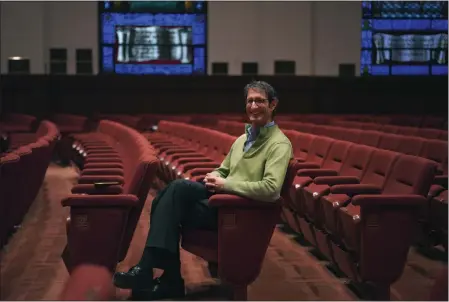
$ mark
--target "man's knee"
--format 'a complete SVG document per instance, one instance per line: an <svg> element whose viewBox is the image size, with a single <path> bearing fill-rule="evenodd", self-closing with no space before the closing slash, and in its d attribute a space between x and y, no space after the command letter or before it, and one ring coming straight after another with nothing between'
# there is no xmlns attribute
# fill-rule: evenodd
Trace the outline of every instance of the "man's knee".
<svg viewBox="0 0 449 302"><path fill-rule="evenodd" d="M188 187L191 182L191 181L183 179L176 179L170 183L170 186L172 186L176 188L184 188Z"/></svg>
<svg viewBox="0 0 449 302"><path fill-rule="evenodd" d="M204 185L198 182L196 182L189 180L182 179L178 179L173 181L170 183L171 188L174 189L178 192L183 192L183 194L190 195L197 195L199 199L200 198L205 198L204 195L205 195L207 191Z"/></svg>

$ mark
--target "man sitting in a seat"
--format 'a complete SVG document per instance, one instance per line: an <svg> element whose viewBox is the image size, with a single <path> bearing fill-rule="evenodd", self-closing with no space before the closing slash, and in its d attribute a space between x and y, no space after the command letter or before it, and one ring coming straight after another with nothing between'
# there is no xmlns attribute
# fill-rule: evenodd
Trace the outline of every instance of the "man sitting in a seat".
<svg viewBox="0 0 449 302"><path fill-rule="evenodd" d="M236 139L226 157L219 168L206 175L203 183L184 180L176 180L170 183L157 195L152 204L149 232L143 254L139 263L126 272L119 272L114 275L114 282L117 287L122 288L132 289L135 297L139 294L142 299L153 300L182 297L184 293L184 282L181 276L179 252L180 227L213 230L217 230L217 210L208 206L208 198L215 193L223 193L234 194L256 200L268 202L274 202L279 199L281 190L289 162L293 157L292 146L289 140L274 122L273 118L278 101L275 91L272 86L265 82L257 81L249 84L244 88L246 111L251 124L246 126L246 133ZM164 271L161 277L153 278L153 268L158 268Z"/></svg>

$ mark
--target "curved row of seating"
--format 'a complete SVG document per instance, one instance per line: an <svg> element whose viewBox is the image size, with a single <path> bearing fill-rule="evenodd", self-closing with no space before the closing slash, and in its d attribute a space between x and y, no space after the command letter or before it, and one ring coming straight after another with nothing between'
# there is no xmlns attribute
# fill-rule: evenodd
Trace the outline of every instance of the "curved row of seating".
<svg viewBox="0 0 449 302"><path fill-rule="evenodd" d="M31 115L14 113L7 114L3 114L0 121L0 132L6 133L15 132L32 132L35 128L37 124L37 118Z"/></svg>
<svg viewBox="0 0 449 302"><path fill-rule="evenodd" d="M314 136L309 150L296 155L303 162L291 189L291 197L285 205L283 213L285 220L292 229L301 234L352 280L365 282L376 285L376 289L373 293L384 299L389 297L389 288L402 274L407 258L408 249L414 241L421 211L428 211L427 195L437 171L437 164L427 159L319 136Z"/></svg>
<svg viewBox="0 0 449 302"><path fill-rule="evenodd" d="M300 169L290 190L291 196L285 200L283 211L284 221L318 248L337 267L354 281L375 284L377 289L373 292L379 298L389 298L389 286L402 275L409 247L413 242L420 210L424 209L428 210L427 194L437 172L437 164L431 160L326 137L306 134L286 129L286 134L291 140ZM185 124L161 121L159 125L160 133L145 134L159 151L163 178L167 181L184 177L193 177L196 181L219 164L230 147L229 143L235 139L212 130ZM243 243L242 249L246 249L248 245ZM240 133L244 133L242 124Z"/></svg>
<svg viewBox="0 0 449 302"><path fill-rule="evenodd" d="M448 172L448 147L447 142L439 140L417 138L391 134L382 133L377 131L350 129L346 128L327 126L315 126L315 134L309 134L291 130L284 130L292 142L295 151L299 157L304 156L309 152L321 152L318 158L323 158L326 154L324 149L318 149L318 141L313 139L320 135L334 139L341 140L386 150L410 155L417 156L431 160L437 163L437 175L434 179L434 183L431 187L428 193L429 203L434 203L433 199L447 189L448 182L447 178ZM422 218L422 229L423 233L419 241L423 242L432 239L426 244L432 244L437 245L441 243L446 246L445 234L447 233L447 227L434 229L434 227L443 225L440 223L432 223L437 219L433 214L429 216L429 211L425 211ZM221 121L218 123L219 129L229 133L242 133L243 123L226 121ZM288 122L279 122L280 126L288 129ZM447 215L445 211L443 215L445 215L447 221ZM443 214L438 214L439 218Z"/></svg>
<svg viewBox="0 0 449 302"><path fill-rule="evenodd" d="M435 116L398 115L384 115L362 114L278 114L276 118L279 121L297 121L309 124L327 125L342 121L366 123L371 124L392 125L416 128L427 128L448 130L447 117ZM244 113L239 115L233 114L221 114L221 120L230 120L242 122L247 122L247 117Z"/></svg>
<svg viewBox="0 0 449 302"><path fill-rule="evenodd" d="M369 123L388 124L393 125L413 127L430 128L448 130L447 118L436 116L427 116L401 115L383 115L357 114L353 114L351 115L346 115L340 116L341 120L353 121Z"/></svg>
<svg viewBox="0 0 449 302"><path fill-rule="evenodd" d="M159 123L159 132L143 134L150 140L152 144L159 152L160 165L158 177L163 181L163 185L179 178L184 178L196 181L200 180L206 173L219 166L229 151L236 138L228 134L209 129L207 135L204 134L205 128L181 123L165 121Z"/></svg>
<svg viewBox="0 0 449 302"><path fill-rule="evenodd" d="M69 272L79 265L88 263L103 266L114 273L117 263L125 258L127 252L156 171L158 162L153 149L150 144L140 133L133 129L113 121L102 120L99 124L97 131L73 135L73 150L72 159L79 163L81 171L78 184L73 187L72 194L62 200L62 205L70 208L70 216L67 221L67 245L63 253L63 259Z"/></svg>
<svg viewBox="0 0 449 302"><path fill-rule="evenodd" d="M28 139L15 142L6 153L1 154L0 161L0 248L6 244L8 238L21 223L23 218L37 195L43 182L47 168L50 163L53 150L59 136L59 131L55 124L48 121L42 121L39 126L39 130L36 136L30 137L26 134Z"/></svg>
<svg viewBox="0 0 449 302"><path fill-rule="evenodd" d="M335 126L343 128L378 131L387 133L392 134L404 135L409 136L415 136L430 139L448 140L448 133L447 129L443 130L431 128L422 128L406 126L401 126L388 124L372 123L368 123L352 121L340 121L336 120L336 121L331 122L331 126ZM307 127L308 125L303 126L301 127Z"/></svg>
<svg viewBox="0 0 449 302"><path fill-rule="evenodd" d="M364 130L360 130L349 128L315 125L313 129L300 127L292 128L298 124L286 122L278 122L280 127L290 133L302 133L303 135L299 137L294 135L289 138L292 140L300 139L294 144L306 151L310 147L313 135L324 136L334 139L341 140L396 152L426 158L434 161L438 163L441 176L437 177L447 183L448 161L448 144L444 141L432 139L427 139L384 133L376 131ZM217 129L234 135L242 132L243 123L228 121L219 121ZM297 130L292 132L291 130Z"/></svg>
<svg viewBox="0 0 449 302"><path fill-rule="evenodd" d="M446 141L448 140L448 131L428 128L416 128L387 125L373 124L371 125L381 125L376 129L360 128L355 125L349 125L343 126L344 123L355 123L353 122L340 122L335 125L323 125L282 120L277 122L282 128L287 129L296 130L301 132L327 136L334 138L365 144L372 146L377 147L380 142L380 138L387 134L392 135L392 139L400 140L402 136L426 139L432 139ZM232 134L241 132L241 122L219 121L216 126L218 130L227 132Z"/></svg>
<svg viewBox="0 0 449 302"><path fill-rule="evenodd" d="M447 141L447 118L436 116L390 115L374 115L352 114L335 115L327 114L278 114L277 119L278 122L292 122L306 124L302 127L311 127L314 125L329 125L347 127L351 127L364 130L375 130L389 133L420 136L426 138L440 138ZM243 114L198 114L178 115L156 114L140 114L135 116L127 114L95 114L90 118L78 115L58 113L51 116L50 120L54 121L60 129L61 133L76 132L80 132L80 128L86 131L94 129L99 120L106 119L116 121L141 131L146 131L150 129L161 120L167 120L200 125L214 125L220 120L229 120L241 122L247 122L247 117ZM31 132L37 121L35 117L22 114L5 114L0 121L0 129L5 128L9 132ZM301 129L295 129L300 131L309 132ZM444 131L436 131L439 129ZM418 128L425 128L421 130Z"/></svg>

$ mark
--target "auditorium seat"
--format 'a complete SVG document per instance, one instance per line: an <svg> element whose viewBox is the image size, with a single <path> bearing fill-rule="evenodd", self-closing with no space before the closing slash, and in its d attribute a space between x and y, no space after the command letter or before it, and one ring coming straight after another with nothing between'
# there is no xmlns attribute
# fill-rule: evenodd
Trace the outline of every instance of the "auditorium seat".
<svg viewBox="0 0 449 302"><path fill-rule="evenodd" d="M410 155L418 156L423 148L424 140L416 137L411 137L402 135L382 133L379 143L377 147L383 149L397 152Z"/></svg>
<svg viewBox="0 0 449 302"><path fill-rule="evenodd" d="M11 153L3 155L0 159L0 249L6 244L7 237L10 231L13 226L9 224L8 216L11 211L11 208L14 204L10 202L13 200L16 193L16 188L15 184L19 182L19 180L22 176L20 172L20 156Z"/></svg>
<svg viewBox="0 0 449 302"><path fill-rule="evenodd" d="M442 244L447 252L448 232L448 190L445 190L438 195L432 198L429 204L429 215L428 220L430 224L429 228L432 233L431 235L435 245Z"/></svg>
<svg viewBox="0 0 449 302"><path fill-rule="evenodd" d="M0 132L10 133L27 132L34 132L37 122L36 117L30 115L15 113L9 113L7 114L3 114L0 123Z"/></svg>
<svg viewBox="0 0 449 302"><path fill-rule="evenodd" d="M305 230L306 239L317 246L323 253L329 257L329 252L323 242L318 241L314 234L323 229L324 214L321 208L320 198L330 193L331 186L346 183L359 183L362 176L365 172L373 154L376 149L368 146L354 144L349 148L347 156L343 159L342 164L340 169L335 171L333 175L330 173L320 175L319 169L316 173L320 176L314 178L312 183L302 189L302 199L306 209L306 219L302 219L303 226L300 230Z"/></svg>
<svg viewBox="0 0 449 302"><path fill-rule="evenodd" d="M49 129L53 127L52 125L54 125L52 122L44 120L45 121L41 121L37 130L35 133L11 133L9 137L10 139L10 148L11 150L19 148L21 146L35 142L41 137L42 137L48 133Z"/></svg>
<svg viewBox="0 0 449 302"><path fill-rule="evenodd" d="M154 150L145 137L132 128L120 124L116 122L103 120L100 124L97 132L74 136L79 141L94 141L99 139L104 141L111 140L119 155L111 161L107 159L102 163L117 163L116 158L123 164L124 176L99 174L95 175L86 175L79 178L79 184L81 179L86 178L78 194L72 194L62 200L62 205L70 208L70 216L67 221L67 245L63 253L64 262L70 273L77 265L90 263L103 266L113 272L117 263L125 258L135 229L151 185L155 176L158 162ZM103 186L103 182L112 182L115 186L120 179L121 190L110 192L108 183ZM88 187L88 191L82 191Z"/></svg>
<svg viewBox="0 0 449 302"><path fill-rule="evenodd" d="M368 131L365 131L361 134L359 139L357 142L357 143L373 147L377 147L379 144L381 137L382 133L378 131L366 130Z"/></svg>
<svg viewBox="0 0 449 302"><path fill-rule="evenodd" d="M69 114L58 113L53 115L51 119L58 127L62 134L87 132L88 118L84 116Z"/></svg>
<svg viewBox="0 0 449 302"><path fill-rule="evenodd" d="M313 142L316 137L315 135L308 134L290 130L283 130L284 133L289 139L292 144L295 158L300 158L302 159L307 157L307 155L310 151Z"/></svg>
<svg viewBox="0 0 449 302"><path fill-rule="evenodd" d="M0 218L1 222L0 227L0 245L6 244L7 240L19 226L32 203L35 199L43 182L47 168L50 162L53 151L56 141L59 136L59 131L54 123L43 121L40 128L39 137L35 136L36 141L20 146L7 153L1 155L0 162Z"/></svg>
<svg viewBox="0 0 449 302"><path fill-rule="evenodd" d="M363 123L359 124L360 129L364 130L379 131L383 128L383 126L382 124L374 123L368 122L370 123Z"/></svg>
<svg viewBox="0 0 449 302"><path fill-rule="evenodd" d="M310 165L311 162L299 163L299 169L294 180L294 188L291 189L296 191L291 193L292 203L295 209L297 209L297 213L299 217L300 228L306 239L312 239L307 229L307 223L306 219L310 218L311 213L304 201L303 194L303 189L311 183L312 183L314 178L320 176L337 176L342 166L342 162L346 159L349 149L353 144L349 142L335 140L332 142L328 151L320 164Z"/></svg>
<svg viewBox="0 0 449 302"><path fill-rule="evenodd" d="M316 180L317 184L328 184L331 186L329 194L321 197L320 200L321 206L323 210L324 225L325 231L332 235L337 235L338 230L336 217L338 209L347 205L350 201L351 196L346 194L347 192L345 188L349 189L354 188L350 184L359 183L365 185L364 187L358 186L354 187L368 194L372 192L378 193L378 188L384 186L386 178L389 174L393 166L400 154L395 152L379 149L374 149L368 164L359 179L355 178L331 177L325 180L318 178ZM342 190L341 194L339 190Z"/></svg>
<svg viewBox="0 0 449 302"><path fill-rule="evenodd" d="M316 136L313 140L310 148L307 154L303 157L296 158L299 162L300 166L299 169L307 169L320 168L330 149L335 140L326 137ZM293 182L290 192L289 197L285 199L284 203L300 216L304 216L304 209L302 208L300 203L295 203L298 189L303 188L301 187L310 183L310 178L296 175Z"/></svg>
<svg viewBox="0 0 449 302"><path fill-rule="evenodd" d="M447 190L448 182L448 177L447 179L448 171L448 143L440 140L425 140L421 151L419 156L433 161L438 164L438 174L435 178L434 183L429 192L429 198L437 195L446 188Z"/></svg>
<svg viewBox="0 0 449 302"><path fill-rule="evenodd" d="M422 137L428 139L439 139L441 135L441 130L429 128L420 128L419 130L418 128L417 136Z"/></svg>
<svg viewBox="0 0 449 302"><path fill-rule="evenodd" d="M388 300L390 296L390 285L399 279L403 271L404 267L417 224L418 211L426 202L426 196L436 171L436 166L434 162L422 158L400 154L386 177L383 185L338 185L331 188L331 193L346 194L350 202L345 206L338 209L335 213L337 231L330 242L333 260L344 273L353 280L362 280L376 285L376 293L379 298ZM323 198L327 204L330 199L325 200L328 196Z"/></svg>
<svg viewBox="0 0 449 302"><path fill-rule="evenodd" d="M276 202L263 202L234 195L222 194L216 194L209 199L209 205L218 208L218 232L208 231L183 229L182 234L182 248L187 251L196 255L211 263L216 263L218 270L218 275L222 281L231 285L233 290L233 300L247 300L247 287L259 276L268 246L279 217L282 199L288 197L288 191L297 172L297 163L293 160L289 165L284 182L280 200Z"/></svg>
<svg viewBox="0 0 449 302"><path fill-rule="evenodd" d="M138 124L137 128L142 131L147 131L151 129L155 126L158 125L159 122L164 120L185 123L190 123L191 121L191 116L187 115L174 115L154 114L142 114L138 116L141 118Z"/></svg>
<svg viewBox="0 0 449 302"><path fill-rule="evenodd" d="M440 129L444 129L444 123L445 121L443 117L433 116L425 116L422 121L421 126L421 128L429 128Z"/></svg>
<svg viewBox="0 0 449 302"><path fill-rule="evenodd" d="M213 169L218 168L230 150L236 138L227 134L205 129L204 137L209 141L208 148L203 149L202 153L206 156L201 159L201 157L184 159L180 158L174 162L172 168L176 168L177 175L185 178L202 177ZM210 170L207 173L206 170Z"/></svg>
<svg viewBox="0 0 449 302"><path fill-rule="evenodd" d="M398 134L399 130L399 126L395 125L390 125L386 124L388 125L383 125L381 126L377 129L372 129L370 130L375 130L390 134Z"/></svg>
<svg viewBox="0 0 449 302"><path fill-rule="evenodd" d="M420 128L414 127L397 126L397 130L396 134L407 136L416 136ZM383 131L386 132L388 133L388 131Z"/></svg>
<svg viewBox="0 0 449 302"><path fill-rule="evenodd" d="M175 133L172 138L170 143L159 134L146 134L147 137L158 150L159 154L160 164L159 175L165 183L181 177L190 179L199 178L219 166L236 138L227 134L196 126L173 122L161 121L159 125L162 133Z"/></svg>

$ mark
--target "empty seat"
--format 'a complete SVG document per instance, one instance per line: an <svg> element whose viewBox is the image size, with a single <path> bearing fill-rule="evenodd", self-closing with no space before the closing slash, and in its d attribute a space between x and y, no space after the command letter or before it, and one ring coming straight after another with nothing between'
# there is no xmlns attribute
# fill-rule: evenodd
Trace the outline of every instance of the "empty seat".
<svg viewBox="0 0 449 302"><path fill-rule="evenodd" d="M359 139L357 142L357 143L369 146L376 147L377 147L380 141L381 136L383 133L381 132L368 130L366 131L365 131L361 134Z"/></svg>
<svg viewBox="0 0 449 302"><path fill-rule="evenodd" d="M324 215L321 202L320 201L321 197L330 193L330 189L334 185L350 183L359 183L367 168L373 154L376 149L368 146L360 145L352 145L349 149L348 153L339 171L338 176L327 176L325 175L316 177L312 183L303 189L303 197L307 210L307 215L308 221L312 223L301 230L312 228L308 232L308 241L316 245L322 253L331 258L328 247L326 235L323 224L324 220Z"/></svg>
<svg viewBox="0 0 449 302"><path fill-rule="evenodd" d="M362 280L376 285L378 297L382 299L389 299L390 295L389 289L391 284L397 281L402 274L417 223L418 211L426 202L426 195L436 171L436 165L431 161L417 157L405 155L400 155L395 163L386 179L385 184L378 194L357 193L346 207L341 207L338 212L338 226L340 239L336 242L331 240L332 252L336 263L352 280ZM347 190L351 195L357 191Z"/></svg>
<svg viewBox="0 0 449 302"><path fill-rule="evenodd" d="M428 139L439 139L440 135L441 135L441 131L437 129L425 128L419 128L417 134L415 135Z"/></svg>

